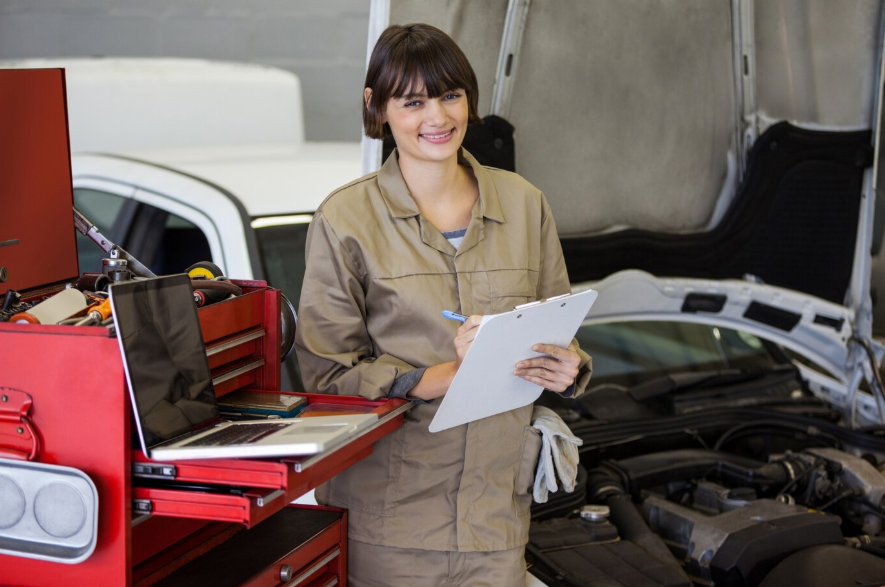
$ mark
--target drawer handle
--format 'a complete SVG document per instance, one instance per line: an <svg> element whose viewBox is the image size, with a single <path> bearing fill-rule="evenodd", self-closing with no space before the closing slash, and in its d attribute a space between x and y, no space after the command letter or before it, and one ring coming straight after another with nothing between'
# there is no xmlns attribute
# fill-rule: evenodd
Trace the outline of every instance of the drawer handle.
<svg viewBox="0 0 885 587"><path fill-rule="evenodd" d="M210 357L221 352L235 347L265 336L265 329L260 329L237 338L213 347L212 348L208 348L206 354Z"/></svg>
<svg viewBox="0 0 885 587"><path fill-rule="evenodd" d="M293 581L285 585L285 587L296 587L304 582L309 577L318 570L340 555L340 548L336 548L333 552L328 555L309 569L300 575Z"/></svg>
<svg viewBox="0 0 885 587"><path fill-rule="evenodd" d="M280 581L291 581L292 577L294 571L292 566L288 564L283 564L280 571Z"/></svg>
<svg viewBox="0 0 885 587"><path fill-rule="evenodd" d="M244 365L240 367L222 374L212 379L213 385L217 386L222 383L243 374L261 367L265 364L265 360L261 358Z"/></svg>

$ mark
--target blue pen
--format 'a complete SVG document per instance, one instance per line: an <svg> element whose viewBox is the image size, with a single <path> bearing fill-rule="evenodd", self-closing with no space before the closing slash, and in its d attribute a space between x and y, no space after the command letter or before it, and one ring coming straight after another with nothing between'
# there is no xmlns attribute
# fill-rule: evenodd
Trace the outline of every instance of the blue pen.
<svg viewBox="0 0 885 587"><path fill-rule="evenodd" d="M468 316L462 315L455 312L450 311L446 310L442 310L442 315L447 319L461 322L465 322L468 318Z"/></svg>

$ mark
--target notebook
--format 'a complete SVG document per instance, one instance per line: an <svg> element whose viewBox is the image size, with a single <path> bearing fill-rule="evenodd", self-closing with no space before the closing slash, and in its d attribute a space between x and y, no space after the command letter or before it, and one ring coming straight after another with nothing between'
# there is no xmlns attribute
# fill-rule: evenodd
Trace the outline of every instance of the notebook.
<svg viewBox="0 0 885 587"><path fill-rule="evenodd" d="M156 460L166 460L288 456L313 454L324 451L351 438L377 421L377 414L340 415L306 419L250 420L223 422L220 417L189 277L184 274L158 278L117 283L109 288L113 317L135 416L135 432L146 456Z"/></svg>

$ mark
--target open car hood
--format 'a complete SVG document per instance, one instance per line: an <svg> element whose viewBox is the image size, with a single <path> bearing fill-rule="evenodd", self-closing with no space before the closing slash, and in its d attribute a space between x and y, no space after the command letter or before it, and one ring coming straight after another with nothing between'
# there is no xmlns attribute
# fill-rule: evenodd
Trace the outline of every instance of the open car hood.
<svg viewBox="0 0 885 587"><path fill-rule="evenodd" d="M615 274L599 282L575 285L577 292L591 287L599 292L599 297L588 315L586 324L626 321L669 321L698 323L744 331L777 343L813 361L843 381L847 381L851 369L847 342L851 337L855 315L849 308L782 288L739 280L709 280L678 278L658 278L643 271L627 270Z"/></svg>
<svg viewBox="0 0 885 587"><path fill-rule="evenodd" d="M471 60L479 78L480 114L501 116L514 126L515 170L542 189L553 207L572 283L594 284L601 293L590 320L673 319L708 322L756 333L810 358L849 386L856 386L864 355L852 342L872 338L871 251L878 250L885 204L875 216L874 168L878 153L883 9L881 0L810 1L759 0L660 2L609 0L563 5L555 0L426 3L373 0L368 48L388 23L428 22L450 33ZM380 141L364 141L364 172L377 167L381 157Z"/></svg>

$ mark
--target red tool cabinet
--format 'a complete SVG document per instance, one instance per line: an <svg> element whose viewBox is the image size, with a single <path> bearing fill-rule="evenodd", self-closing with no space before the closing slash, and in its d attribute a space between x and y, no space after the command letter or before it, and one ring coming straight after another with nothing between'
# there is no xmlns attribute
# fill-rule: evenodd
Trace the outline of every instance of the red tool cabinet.
<svg viewBox="0 0 885 587"><path fill-rule="evenodd" d="M244 562L224 574L227 582L210 584L327 586L346 584L346 513L328 508L292 508L290 502L371 453L373 443L400 426L409 403L398 400L372 402L358 397L307 395L307 400L368 406L380 417L374 426L348 442L319 455L289 459L153 462L131 446L129 398L117 341L104 328L0 323L0 389L18 390L31 395L30 421L40 442L36 462L75 468L93 480L98 494L98 528L96 549L88 559L75 565L0 554L0 585L130 586L201 584L193 579L232 562L249 544L260 543L266 528L313 528L277 553L265 549L250 553ZM244 289L244 295L200 309L199 316L218 396L240 388L278 391L280 380L279 292L260 282L236 282ZM237 492L215 492L140 485L143 479L237 487ZM17 423L0 419L0 446L7 437L22 440Z"/></svg>
<svg viewBox="0 0 885 587"><path fill-rule="evenodd" d="M401 426L408 403L398 400L372 402L356 397L308 395L308 400L359 405L378 413L378 423L338 447L308 458L288 459L153 462L132 447L129 396L117 340L102 326L59 326L2 322L0 330L0 549L0 576L0 586L137 587L177 585L328 587L346 583L346 512L327 508L292 508L290 502L372 452L372 443ZM5 132L0 148L0 294L15 288L31 303L54 294L79 277L73 224L70 162L63 70L0 70L0 126ZM237 282L244 294L198 310L216 395L244 388L280 393L280 293L261 281ZM58 538L43 526L42 516L71 514L59 500L36 506L42 486L14 494L36 469L46 473L47 486L64 486L65 474L92 492L84 507L86 547L65 559L58 543L39 543L35 533L9 534L23 521ZM3 474L14 469L20 477ZM28 458L36 465L20 464Z"/></svg>

